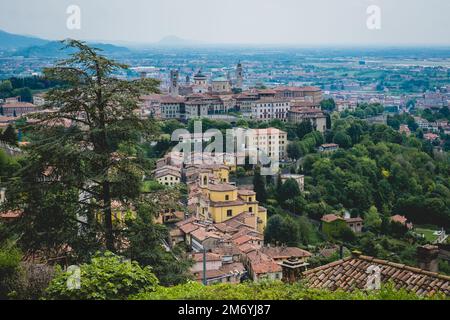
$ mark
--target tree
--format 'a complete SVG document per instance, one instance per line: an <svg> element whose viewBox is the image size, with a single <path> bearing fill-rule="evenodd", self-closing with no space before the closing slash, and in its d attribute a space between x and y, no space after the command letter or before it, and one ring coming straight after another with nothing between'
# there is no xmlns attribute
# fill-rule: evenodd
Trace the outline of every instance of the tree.
<svg viewBox="0 0 450 320"><path fill-rule="evenodd" d="M15 96L19 96L21 101L24 102L33 102L33 96L31 91L30 88L26 87L24 88L22 88L13 90L13 95Z"/></svg>
<svg viewBox="0 0 450 320"><path fill-rule="evenodd" d="M333 140L334 143L339 145L342 148L346 149L351 147L352 145L352 140L350 136L344 132L340 132L337 132L334 137Z"/></svg>
<svg viewBox="0 0 450 320"><path fill-rule="evenodd" d="M382 220L380 216L376 207L372 206L366 214L365 216L364 223L365 226L368 230L375 231L375 232L380 230L382 224Z"/></svg>
<svg viewBox="0 0 450 320"><path fill-rule="evenodd" d="M298 138L301 139L306 135L314 130L313 129L311 122L308 120L306 120L296 125L296 133Z"/></svg>
<svg viewBox="0 0 450 320"><path fill-rule="evenodd" d="M301 150L297 142L290 142L287 148L288 157L291 159L295 159L296 160L301 158L302 154Z"/></svg>
<svg viewBox="0 0 450 320"><path fill-rule="evenodd" d="M113 72L127 70L127 66L114 62L99 54L97 49L92 48L79 41L69 40L65 44L74 51L69 58L43 71L48 79L68 84L66 88L53 88L46 95L47 106L55 108L55 112L37 114L33 116L39 122L30 128L33 135L33 142L29 148L26 161L29 165L9 187L13 196L8 202L12 209L23 208L27 217L39 217L42 213L42 206L30 205L33 193L38 189L45 194L53 188L58 188L57 192L71 192L82 196L62 198L60 205L70 208L73 212L61 211L71 217L65 220L87 228L89 233L101 234L100 243L105 243L107 250L115 251L115 236L119 236L121 229L113 229L112 210L113 200L129 206L139 198L140 185L144 171L139 158L122 150L130 150L142 140L155 133L157 128L152 119L143 119L135 112L139 107L139 97L143 94L157 91L158 81L149 79L126 81L112 76ZM44 180L36 178L51 168L51 175ZM66 120L73 124L68 128L63 125ZM98 224L99 220L103 222L103 228ZM29 228L34 228L30 220Z"/></svg>
<svg viewBox="0 0 450 320"><path fill-rule="evenodd" d="M320 105L322 110L330 111L334 111L336 107L336 105L334 99L330 98L331 99L325 99L321 101Z"/></svg>
<svg viewBox="0 0 450 320"><path fill-rule="evenodd" d="M10 80L5 80L1 82L0 83L0 98L2 98L2 99L10 97L12 92L13 88L12 84Z"/></svg>
<svg viewBox="0 0 450 320"><path fill-rule="evenodd" d="M267 223L267 227L265 231L265 241L269 243L276 244L281 244L294 246L298 245L298 238L299 230L298 226L295 222L291 217L284 217L280 215L275 215L270 217Z"/></svg>
<svg viewBox="0 0 450 320"><path fill-rule="evenodd" d="M263 203L265 203L268 197L266 188L265 181L261 175L261 170L258 166L255 170L254 176L253 180L254 190L255 191L257 196L257 200Z"/></svg>
<svg viewBox="0 0 450 320"><path fill-rule="evenodd" d="M15 129L10 123L0 137L0 140L5 142L13 146L17 145L18 137Z"/></svg>
<svg viewBox="0 0 450 320"><path fill-rule="evenodd" d="M301 193L298 183L293 179L287 179L282 185L278 194L278 198L280 202L281 203L285 203L288 199L293 199L300 195Z"/></svg>
<svg viewBox="0 0 450 320"><path fill-rule="evenodd" d="M4 300L8 298L11 293L15 288L18 281L20 270L20 262L22 258L22 254L19 249L10 243L7 243L0 246L0 300Z"/></svg>
<svg viewBox="0 0 450 320"><path fill-rule="evenodd" d="M80 288L75 290L67 285L74 276L73 272L64 272L60 271L53 280L47 290L47 298L53 300L121 300L143 291L153 291L158 284L158 280L152 272L150 267L141 268L136 261L128 261L110 252L96 255L89 264L82 264L80 267Z"/></svg>
<svg viewBox="0 0 450 320"><path fill-rule="evenodd" d="M137 218L128 220L126 236L129 241L129 246L125 251L125 255L134 261L136 261L142 266L150 266L162 285L167 286L177 285L185 282L191 279L191 275L189 271L192 264L191 260L187 259L184 251L178 246L171 251L167 252L163 246L163 239L170 239L169 233L166 227L162 225L156 225L153 221L153 215L148 213L153 210L146 208L139 210Z"/></svg>

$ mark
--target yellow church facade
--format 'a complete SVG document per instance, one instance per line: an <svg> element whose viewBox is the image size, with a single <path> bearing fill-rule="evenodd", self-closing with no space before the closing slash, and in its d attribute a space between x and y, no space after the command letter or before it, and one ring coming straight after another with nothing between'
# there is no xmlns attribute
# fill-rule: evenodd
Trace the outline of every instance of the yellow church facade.
<svg viewBox="0 0 450 320"><path fill-rule="evenodd" d="M211 220L215 223L222 223L244 213L248 213L252 215L256 218L256 224L255 229L260 232L263 232L267 224L267 211L261 207L256 199L256 193L251 190L240 190L236 187L227 183L210 183L209 176L206 174L201 174L200 185L202 193L197 212L198 217L207 220Z"/></svg>

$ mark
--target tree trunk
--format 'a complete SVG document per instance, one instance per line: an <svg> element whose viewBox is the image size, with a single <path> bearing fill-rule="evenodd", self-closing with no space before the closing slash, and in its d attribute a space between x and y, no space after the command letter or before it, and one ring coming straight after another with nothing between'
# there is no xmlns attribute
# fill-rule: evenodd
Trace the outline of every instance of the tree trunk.
<svg viewBox="0 0 450 320"><path fill-rule="evenodd" d="M103 181L103 201L104 207L103 211L106 243L107 250L112 251L110 252L115 252L114 239L112 220L111 195L110 197L110 186L109 181Z"/></svg>

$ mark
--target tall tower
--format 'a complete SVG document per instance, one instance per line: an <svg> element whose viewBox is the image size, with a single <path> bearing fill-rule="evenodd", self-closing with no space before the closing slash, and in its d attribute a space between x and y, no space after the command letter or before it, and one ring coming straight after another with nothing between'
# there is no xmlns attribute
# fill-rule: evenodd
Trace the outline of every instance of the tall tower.
<svg viewBox="0 0 450 320"><path fill-rule="evenodd" d="M241 63L239 60L239 62L236 69L236 87L242 89L243 87L243 68Z"/></svg>
<svg viewBox="0 0 450 320"><path fill-rule="evenodd" d="M170 95L174 96L178 96L179 94L179 86L178 82L179 76L179 71L177 70L171 70L170 73L170 84L169 91Z"/></svg>

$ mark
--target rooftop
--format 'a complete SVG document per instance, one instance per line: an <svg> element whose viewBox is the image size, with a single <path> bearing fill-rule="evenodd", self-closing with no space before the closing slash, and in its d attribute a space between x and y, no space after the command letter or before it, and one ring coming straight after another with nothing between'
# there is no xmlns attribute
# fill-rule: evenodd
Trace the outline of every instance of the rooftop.
<svg viewBox="0 0 450 320"><path fill-rule="evenodd" d="M396 289L405 289L420 295L432 294L440 292L450 297L450 277L401 264L394 263L389 261L377 259L372 257L360 255L354 255L354 256L341 260L304 272L303 274L307 280L310 287L334 290L341 289L345 291L351 291L355 289L365 289L367 284L370 273L368 273L369 267L375 266L380 268L381 274L381 282L384 283L391 281L394 283Z"/></svg>

